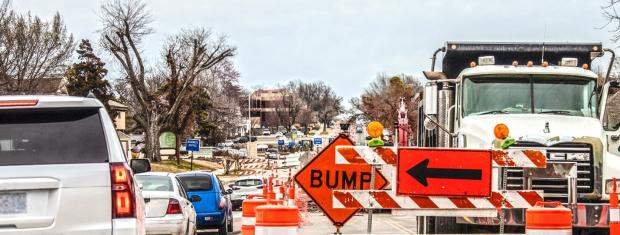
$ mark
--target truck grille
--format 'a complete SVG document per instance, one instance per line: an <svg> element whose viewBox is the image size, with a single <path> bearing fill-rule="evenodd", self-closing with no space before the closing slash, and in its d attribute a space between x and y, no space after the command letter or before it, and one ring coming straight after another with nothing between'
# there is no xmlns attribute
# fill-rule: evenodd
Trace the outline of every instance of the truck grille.
<svg viewBox="0 0 620 235"><path fill-rule="evenodd" d="M563 162L576 163L578 172L577 185L577 193L591 193L593 190L593 180L594 176L593 167L593 155L591 145L579 143L562 143L546 147L540 144L531 142L518 142L509 148L542 148L546 149L548 162ZM544 190L545 201L561 201L566 202L568 198L568 183L566 179L556 179L551 178L547 179L534 179L532 182L532 190ZM524 185L523 168L506 168L507 172L507 190L524 190ZM587 153L588 160L577 160L573 159L577 154L582 158Z"/></svg>

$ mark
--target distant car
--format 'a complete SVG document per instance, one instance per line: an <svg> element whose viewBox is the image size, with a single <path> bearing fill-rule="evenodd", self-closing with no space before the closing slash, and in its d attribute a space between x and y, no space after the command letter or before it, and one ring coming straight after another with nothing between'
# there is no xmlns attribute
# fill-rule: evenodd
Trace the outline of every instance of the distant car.
<svg viewBox="0 0 620 235"><path fill-rule="evenodd" d="M188 197L194 206L197 216L196 220L198 229L210 229L217 228L219 234L226 234L233 231L233 225L232 204L228 195L232 193L232 189L226 191L217 177L212 172L200 171L185 172L176 175L180 180L183 187L186 191Z"/></svg>
<svg viewBox="0 0 620 235"><path fill-rule="evenodd" d="M263 185L264 187L262 177L258 176L246 176L238 178L233 184L230 185L233 191L231 195L231 200L233 207L233 211L241 207L243 201L250 195L262 195Z"/></svg>
<svg viewBox="0 0 620 235"><path fill-rule="evenodd" d="M234 144L235 143L231 140L226 140L223 144L222 142L222 147L229 148L233 146Z"/></svg>
<svg viewBox="0 0 620 235"><path fill-rule="evenodd" d="M187 197L187 195L178 178L173 173L159 172L150 172L146 173L141 173L136 175L136 179L141 186L146 208L146 234L196 234L196 213L192 204Z"/></svg>
<svg viewBox="0 0 620 235"><path fill-rule="evenodd" d="M278 150L273 148L269 148L268 150L267 148L266 154L266 158L271 159L277 159L278 155Z"/></svg>
<svg viewBox="0 0 620 235"><path fill-rule="evenodd" d="M0 234L18 235L23 234L144 234L144 203L140 189L135 181L133 172L138 172L138 168L130 169L113 123L101 102L93 98L62 96L0 96ZM135 162L143 162L146 168L149 162L145 159L133 159L131 166Z"/></svg>
<svg viewBox="0 0 620 235"><path fill-rule="evenodd" d="M263 129L262 134L263 135L271 135L271 131L268 129Z"/></svg>

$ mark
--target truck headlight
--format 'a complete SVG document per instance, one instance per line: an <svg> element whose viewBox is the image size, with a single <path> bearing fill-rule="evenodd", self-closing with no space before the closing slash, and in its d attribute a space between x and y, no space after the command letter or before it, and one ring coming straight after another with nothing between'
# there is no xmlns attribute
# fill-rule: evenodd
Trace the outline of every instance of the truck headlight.
<svg viewBox="0 0 620 235"><path fill-rule="evenodd" d="M566 160L573 161L589 161L590 159L590 154L588 153L567 153L566 158Z"/></svg>
<svg viewBox="0 0 620 235"><path fill-rule="evenodd" d="M613 180L610 179L605 181L605 192L606 194L610 194L613 190ZM620 191L620 180L617 180L616 184L617 190L618 191Z"/></svg>

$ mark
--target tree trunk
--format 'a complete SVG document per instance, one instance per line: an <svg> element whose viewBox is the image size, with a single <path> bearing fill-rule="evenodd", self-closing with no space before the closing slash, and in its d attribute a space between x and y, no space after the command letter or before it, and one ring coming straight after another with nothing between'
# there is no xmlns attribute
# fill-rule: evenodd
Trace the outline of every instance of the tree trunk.
<svg viewBox="0 0 620 235"><path fill-rule="evenodd" d="M150 121L148 124L148 128L145 129L145 157L149 159L154 162L160 162L161 160L160 151L159 136L161 128L156 124L158 123L154 121Z"/></svg>
<svg viewBox="0 0 620 235"><path fill-rule="evenodd" d="M181 141L180 136L179 134L175 134L175 156L177 164L178 165L182 164L181 163L180 158L180 153Z"/></svg>

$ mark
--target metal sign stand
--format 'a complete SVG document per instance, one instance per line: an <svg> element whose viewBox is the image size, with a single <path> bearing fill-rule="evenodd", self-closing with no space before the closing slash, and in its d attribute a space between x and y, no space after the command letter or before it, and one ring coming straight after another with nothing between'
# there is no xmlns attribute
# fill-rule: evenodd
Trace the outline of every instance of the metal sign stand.
<svg viewBox="0 0 620 235"><path fill-rule="evenodd" d="M341 235L342 233L340 231L341 226L335 225L336 227L336 231L332 234L337 235Z"/></svg>
<svg viewBox="0 0 620 235"><path fill-rule="evenodd" d="M190 160L190 171L194 170L193 169L193 157L194 159L193 155L193 151L191 151Z"/></svg>
<svg viewBox="0 0 620 235"><path fill-rule="evenodd" d="M370 186L370 190L374 190L375 178L375 172L376 172L374 163L376 163L376 159L377 158L373 159L373 165L371 165L371 175ZM368 217L367 230L367 234L371 234L372 232L372 223L373 209L371 208L369 209L368 210ZM374 202L370 201L370 207L373 207L373 203Z"/></svg>

